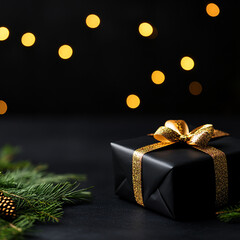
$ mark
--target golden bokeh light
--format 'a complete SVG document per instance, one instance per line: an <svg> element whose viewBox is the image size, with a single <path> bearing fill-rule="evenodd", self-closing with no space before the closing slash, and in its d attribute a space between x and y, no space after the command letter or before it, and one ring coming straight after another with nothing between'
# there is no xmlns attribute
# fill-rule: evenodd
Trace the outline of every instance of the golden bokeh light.
<svg viewBox="0 0 240 240"><path fill-rule="evenodd" d="M0 114L2 115L6 113L7 109L7 105L5 101L1 100L0 101Z"/></svg>
<svg viewBox="0 0 240 240"><path fill-rule="evenodd" d="M72 56L73 52L73 49L68 45L63 45L59 48L58 53L60 57L60 58L64 59L68 59Z"/></svg>
<svg viewBox="0 0 240 240"><path fill-rule="evenodd" d="M100 19L97 15L93 14L91 14L87 16L86 21L86 25L90 28L97 28L100 24Z"/></svg>
<svg viewBox="0 0 240 240"><path fill-rule="evenodd" d="M197 95L201 94L202 90L202 86L199 82L195 81L192 81L194 82L191 82L189 86L189 90L192 95Z"/></svg>
<svg viewBox="0 0 240 240"><path fill-rule="evenodd" d="M4 27L0 27L0 41L4 41L5 40L9 37L9 32L8 28Z"/></svg>
<svg viewBox="0 0 240 240"><path fill-rule="evenodd" d="M218 16L220 12L220 10L218 6L214 3L209 3L206 7L206 11L209 16L214 17Z"/></svg>
<svg viewBox="0 0 240 240"><path fill-rule="evenodd" d="M21 39L22 44L26 47L29 47L33 46L36 40L35 35L32 33L28 32L24 34L23 35Z"/></svg>
<svg viewBox="0 0 240 240"><path fill-rule="evenodd" d="M126 100L126 103L128 107L133 109L137 108L140 104L140 100L138 96L134 94L132 94L128 96Z"/></svg>
<svg viewBox="0 0 240 240"><path fill-rule="evenodd" d="M158 70L156 70L151 74L151 78L153 82L153 83L157 84L161 84L165 81L165 77L164 73Z"/></svg>
<svg viewBox="0 0 240 240"><path fill-rule="evenodd" d="M144 22L140 24L138 29L140 34L145 37L149 37L153 32L153 27L151 26L152 25L146 22Z"/></svg>
<svg viewBox="0 0 240 240"><path fill-rule="evenodd" d="M183 69L187 71L192 70L194 66L194 60L190 57L186 56L182 58L180 64Z"/></svg>

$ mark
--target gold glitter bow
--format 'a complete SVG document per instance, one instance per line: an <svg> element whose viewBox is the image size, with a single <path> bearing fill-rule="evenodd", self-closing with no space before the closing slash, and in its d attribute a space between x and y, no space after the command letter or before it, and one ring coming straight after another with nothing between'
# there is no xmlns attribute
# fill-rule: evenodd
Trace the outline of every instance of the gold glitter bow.
<svg viewBox="0 0 240 240"><path fill-rule="evenodd" d="M206 124L194 129L190 133L188 126L185 121L181 120L167 120L165 125L158 128L154 134L149 134L159 141L159 142L149 145L140 148L134 151L132 161L132 177L134 196L137 203L144 206L143 200L142 189L142 182L141 178L142 172L142 161L143 155L154 150L174 144L178 142L184 142L189 145L211 156L213 160L214 166L215 175L216 191L216 206L226 205L228 201L228 175L227 162L225 153L211 146L207 146L211 138L226 136L230 134L219 130L214 129L212 124Z"/></svg>

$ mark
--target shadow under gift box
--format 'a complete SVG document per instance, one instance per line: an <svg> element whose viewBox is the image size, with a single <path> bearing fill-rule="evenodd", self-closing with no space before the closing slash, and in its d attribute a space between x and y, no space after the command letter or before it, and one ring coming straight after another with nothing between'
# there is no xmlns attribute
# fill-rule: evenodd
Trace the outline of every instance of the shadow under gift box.
<svg viewBox="0 0 240 240"><path fill-rule="evenodd" d="M189 219L213 216L217 209L215 206L216 192L214 167L213 160L209 155L195 149L187 144L181 143L178 143L150 152L144 155L142 161L142 182L143 200L145 208L153 210L165 216L175 219ZM115 178L115 193L122 198L130 201L135 202L132 180L132 157L135 150L141 147L158 142L152 136L144 136L142 137L111 143ZM209 145L223 151L226 155L228 167L229 204L236 204L240 199L240 140L228 136L210 140Z"/></svg>

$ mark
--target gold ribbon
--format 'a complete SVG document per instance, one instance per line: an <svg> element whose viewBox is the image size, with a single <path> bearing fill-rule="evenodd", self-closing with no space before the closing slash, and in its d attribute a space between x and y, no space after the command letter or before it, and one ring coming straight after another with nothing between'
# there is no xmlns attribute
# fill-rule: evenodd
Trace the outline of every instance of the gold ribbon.
<svg viewBox="0 0 240 240"><path fill-rule="evenodd" d="M134 151L132 159L132 177L134 196L137 203L144 206L143 200L142 189L142 161L143 155L154 150L158 149L174 144L178 142L184 142L189 145L211 156L213 160L214 166L215 175L216 193L216 206L226 205L228 201L228 175L227 162L225 153L220 150L207 145L211 138L221 137L229 135L229 134L219 130L214 129L212 124L206 124L194 129L190 133L188 126L185 121L181 120L167 120L165 125L158 128L154 134L148 134L153 136L159 142L149 145L140 148Z"/></svg>

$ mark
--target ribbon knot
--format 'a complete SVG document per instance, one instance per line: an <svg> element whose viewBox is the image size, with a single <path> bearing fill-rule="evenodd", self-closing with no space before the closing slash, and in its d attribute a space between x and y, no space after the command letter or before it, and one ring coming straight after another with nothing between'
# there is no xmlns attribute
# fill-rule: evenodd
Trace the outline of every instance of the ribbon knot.
<svg viewBox="0 0 240 240"><path fill-rule="evenodd" d="M182 142L187 142L189 140L188 136L184 135L180 135L179 141L180 140Z"/></svg>

